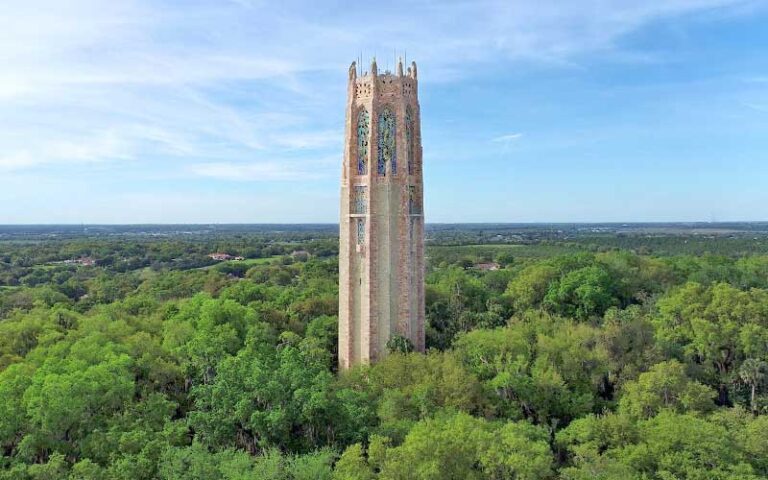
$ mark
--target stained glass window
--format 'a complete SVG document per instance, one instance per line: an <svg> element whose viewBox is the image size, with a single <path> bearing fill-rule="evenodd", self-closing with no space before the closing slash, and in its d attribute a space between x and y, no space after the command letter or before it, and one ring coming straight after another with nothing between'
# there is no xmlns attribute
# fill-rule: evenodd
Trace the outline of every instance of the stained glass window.
<svg viewBox="0 0 768 480"><path fill-rule="evenodd" d="M357 225L357 244L362 246L365 242L365 218L356 218Z"/></svg>
<svg viewBox="0 0 768 480"><path fill-rule="evenodd" d="M377 170L379 175L386 175L387 165L389 165L393 174L397 173L396 152L396 142L395 138L396 132L395 117L389 108L385 108L380 114L378 120L378 166Z"/></svg>
<svg viewBox="0 0 768 480"><path fill-rule="evenodd" d="M410 105L406 109L405 127L406 129L406 152L408 173L413 175L414 171L415 154L414 156L414 143L413 120Z"/></svg>
<svg viewBox="0 0 768 480"><path fill-rule="evenodd" d="M354 186L354 205L353 214L365 214L367 209L367 192L365 186Z"/></svg>
<svg viewBox="0 0 768 480"><path fill-rule="evenodd" d="M414 215L421 214L421 208L416 187L414 186L409 186L408 191L409 213Z"/></svg>
<svg viewBox="0 0 768 480"><path fill-rule="evenodd" d="M357 164L358 174L363 175L367 174L368 166L369 137L370 125L370 118L368 112L363 108L358 115L357 132L357 145L358 153Z"/></svg>

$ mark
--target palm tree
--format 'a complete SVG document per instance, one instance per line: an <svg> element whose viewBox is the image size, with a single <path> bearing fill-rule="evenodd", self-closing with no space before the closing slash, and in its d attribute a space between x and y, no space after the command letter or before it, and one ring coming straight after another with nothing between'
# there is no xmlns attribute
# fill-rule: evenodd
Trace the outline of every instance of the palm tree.
<svg viewBox="0 0 768 480"><path fill-rule="evenodd" d="M748 358L742 364L739 373L742 380L751 387L751 397L750 402L753 413L756 413L756 405L755 400L757 388L763 383L768 375L768 364L764 361L752 358Z"/></svg>

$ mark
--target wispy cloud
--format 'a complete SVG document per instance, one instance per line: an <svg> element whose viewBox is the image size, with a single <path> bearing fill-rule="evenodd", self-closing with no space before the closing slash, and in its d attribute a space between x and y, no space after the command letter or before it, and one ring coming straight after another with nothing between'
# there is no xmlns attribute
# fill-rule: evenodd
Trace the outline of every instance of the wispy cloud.
<svg viewBox="0 0 768 480"><path fill-rule="evenodd" d="M90 137L77 140L73 138L62 138L36 145L32 144L26 148L18 149L9 154L0 157L0 171L7 171L22 170L33 167L55 164L80 164L97 163L115 160L127 160L135 157L136 142L113 131L106 131L102 132L96 132Z"/></svg>
<svg viewBox="0 0 768 480"><path fill-rule="evenodd" d="M768 76L749 76L743 78L743 81L747 83L768 83Z"/></svg>
<svg viewBox="0 0 768 480"><path fill-rule="evenodd" d="M222 162L218 163L204 163L190 166L190 170L193 174L204 177L240 182L249 181L292 181L311 180L322 178L322 174L306 170L304 165L294 163L290 164L274 162L239 164Z"/></svg>
<svg viewBox="0 0 768 480"><path fill-rule="evenodd" d="M311 149L319 149L327 147L336 147L340 152L343 140L343 131L339 130L323 130L321 131L302 131L294 133L289 132L285 132L274 135L272 139L276 145L291 149L298 149L302 150Z"/></svg>
<svg viewBox="0 0 768 480"><path fill-rule="evenodd" d="M495 137L491 141L495 143L501 144L501 153L507 153L512 145L522 138L524 134L517 132L519 133L511 133Z"/></svg>
<svg viewBox="0 0 768 480"><path fill-rule="evenodd" d="M744 102L743 101L742 105L752 110L758 111L759 112L768 113L768 105L759 104Z"/></svg>
<svg viewBox="0 0 768 480"><path fill-rule="evenodd" d="M521 138L524 135L521 133L510 133L512 134L507 134L496 137L492 139L493 142L508 143L515 141Z"/></svg>

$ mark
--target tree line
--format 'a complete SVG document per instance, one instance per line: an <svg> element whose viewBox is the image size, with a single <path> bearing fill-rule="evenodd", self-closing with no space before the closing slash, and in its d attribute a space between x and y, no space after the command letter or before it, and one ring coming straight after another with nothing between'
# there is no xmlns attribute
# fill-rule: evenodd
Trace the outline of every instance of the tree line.
<svg viewBox="0 0 768 480"><path fill-rule="evenodd" d="M388 480L393 479L623 479L765 479L768 471L768 257L757 255L652 256L611 248L604 252L534 250L445 247L431 250L427 281L427 354L414 354L395 341L386 361L340 373L336 369L338 262L322 241L291 242L271 260L241 268L226 263L206 268L178 268L168 264L125 271L106 264L95 269L68 267L73 275L59 283L55 274L41 282L0 290L0 479L286 479ZM161 251L178 248L160 239L132 246L127 239L120 251ZM17 245L2 255L16 259L29 245ZM291 248L311 251L310 258L284 256ZM474 265L491 260L499 269L485 272ZM68 254L75 245L56 244Z"/></svg>

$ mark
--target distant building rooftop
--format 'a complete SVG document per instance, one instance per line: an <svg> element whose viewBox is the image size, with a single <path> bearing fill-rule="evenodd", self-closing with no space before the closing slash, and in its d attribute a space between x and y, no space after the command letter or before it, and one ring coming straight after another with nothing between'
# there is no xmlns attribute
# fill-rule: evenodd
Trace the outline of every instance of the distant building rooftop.
<svg viewBox="0 0 768 480"><path fill-rule="evenodd" d="M498 263L492 262L489 262L485 263L481 263L475 264L473 268L482 271L495 271L500 269L500 265Z"/></svg>

